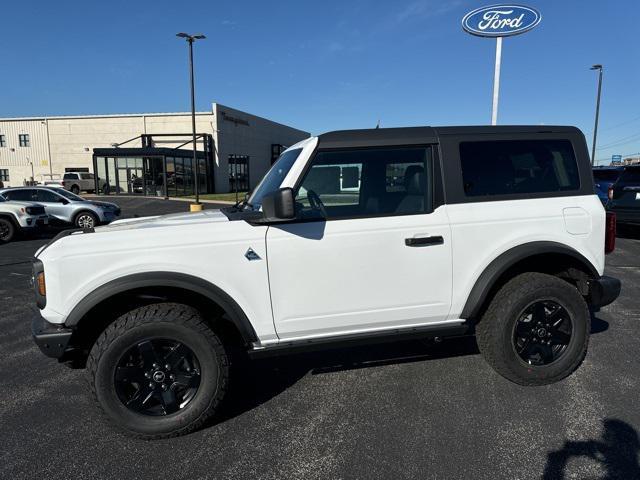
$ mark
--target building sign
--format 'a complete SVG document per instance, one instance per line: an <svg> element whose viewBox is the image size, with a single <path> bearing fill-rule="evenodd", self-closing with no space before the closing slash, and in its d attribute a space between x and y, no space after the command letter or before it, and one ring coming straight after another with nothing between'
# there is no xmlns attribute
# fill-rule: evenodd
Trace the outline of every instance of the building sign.
<svg viewBox="0 0 640 480"><path fill-rule="evenodd" d="M622 155L614 155L616 154L612 155L611 162L612 165L621 165L622 163Z"/></svg>
<svg viewBox="0 0 640 480"><path fill-rule="evenodd" d="M476 9L466 14L462 20L462 26L465 31L474 35L486 37L502 37L515 35L523 33L532 29L539 24L542 18L540 12L533 8L520 5L494 5Z"/></svg>

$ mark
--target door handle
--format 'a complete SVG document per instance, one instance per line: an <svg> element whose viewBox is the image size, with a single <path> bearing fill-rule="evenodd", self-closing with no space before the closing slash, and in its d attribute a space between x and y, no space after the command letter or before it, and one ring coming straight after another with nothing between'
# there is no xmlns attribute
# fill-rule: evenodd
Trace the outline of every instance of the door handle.
<svg viewBox="0 0 640 480"><path fill-rule="evenodd" d="M428 236L424 237L405 238L405 245L411 247L415 247L435 245L439 245L444 244L444 240L442 236Z"/></svg>

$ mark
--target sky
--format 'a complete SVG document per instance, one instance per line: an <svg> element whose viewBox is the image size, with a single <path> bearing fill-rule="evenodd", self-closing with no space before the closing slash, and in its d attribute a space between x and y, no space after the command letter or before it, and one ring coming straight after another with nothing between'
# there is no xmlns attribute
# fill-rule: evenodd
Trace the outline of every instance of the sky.
<svg viewBox="0 0 640 480"><path fill-rule="evenodd" d="M4 2L0 30L0 117L183 111L190 110L187 44L174 36L177 32L204 33L208 38L195 44L196 108L206 112L215 101L317 134L336 129L422 125L473 125L490 123L495 46L495 39L475 37L462 31L461 19L468 11L497 1L453 0L232 1L96 0L26 0ZM607 164L613 154L629 155L640 152L640 51L637 30L640 17L639 0L522 0L518 2L539 9L543 21L529 33L504 39L498 124L574 124L583 130L591 148L598 74L588 68L596 62L605 65L596 161Z"/></svg>

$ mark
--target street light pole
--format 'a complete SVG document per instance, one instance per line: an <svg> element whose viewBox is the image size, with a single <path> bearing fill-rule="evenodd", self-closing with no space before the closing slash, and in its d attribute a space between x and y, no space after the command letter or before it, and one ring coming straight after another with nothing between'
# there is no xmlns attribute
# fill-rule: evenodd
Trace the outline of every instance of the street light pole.
<svg viewBox="0 0 640 480"><path fill-rule="evenodd" d="M594 166L595 162L596 145L598 125L599 119L599 114L601 94L602 81L603 75L603 66L599 64L594 64L590 69L599 71L599 76L597 93L597 97L595 119L592 150L591 161L592 166Z"/></svg>
<svg viewBox="0 0 640 480"><path fill-rule="evenodd" d="M193 159L195 174L195 207L190 210L197 211L201 210L199 198L199 162L197 156L196 124L195 115L195 85L194 78L193 55L193 44L195 40L205 39L206 38L203 34L191 35L184 33L178 33L176 37L185 38L189 46L190 85L191 101L192 131L193 155Z"/></svg>

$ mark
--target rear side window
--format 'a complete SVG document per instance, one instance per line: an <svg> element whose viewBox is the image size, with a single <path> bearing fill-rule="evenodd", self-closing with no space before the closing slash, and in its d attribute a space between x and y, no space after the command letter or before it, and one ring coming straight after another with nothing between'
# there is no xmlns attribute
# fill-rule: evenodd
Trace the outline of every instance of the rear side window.
<svg viewBox="0 0 640 480"><path fill-rule="evenodd" d="M35 195L33 190L8 190L10 191L5 191L4 195L8 200L23 201L30 201L34 200Z"/></svg>
<svg viewBox="0 0 640 480"><path fill-rule="evenodd" d="M66 180L74 180L78 179L78 175L73 173L65 173L63 179Z"/></svg>
<svg viewBox="0 0 640 480"><path fill-rule="evenodd" d="M80 175L81 179L86 180L92 180L94 179L93 174L89 173L80 173Z"/></svg>
<svg viewBox="0 0 640 480"><path fill-rule="evenodd" d="M626 168L621 178L621 182L626 183L636 183L640 184L640 167L635 167L631 168Z"/></svg>
<svg viewBox="0 0 640 480"><path fill-rule="evenodd" d="M481 196L523 194L578 190L580 187L579 172L574 152L570 140L517 140L515 141L496 141L462 142L460 146L460 154L464 191L467 196Z"/></svg>

